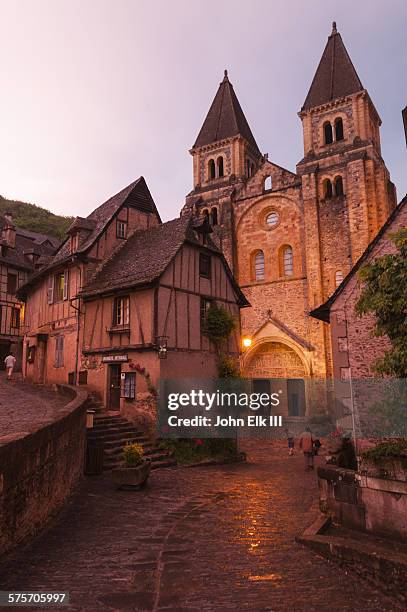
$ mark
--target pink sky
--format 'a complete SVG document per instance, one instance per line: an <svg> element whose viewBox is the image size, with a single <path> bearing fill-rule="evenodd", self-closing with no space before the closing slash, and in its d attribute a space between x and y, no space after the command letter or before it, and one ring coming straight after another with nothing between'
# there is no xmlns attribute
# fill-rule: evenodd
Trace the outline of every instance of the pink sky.
<svg viewBox="0 0 407 612"><path fill-rule="evenodd" d="M261 151L268 152L271 160L292 170L303 155L301 125L296 113L302 105L331 28L334 18L360 77L382 117L382 152L401 197L407 192L407 158L400 111L407 103L407 63L405 47L406 0L315 1L266 0L236 1L192 0L150 1L141 0L0 0L2 32L0 39L0 195L37 203L57 213L84 216L139 175L145 176L164 220L177 216L192 182L192 161L188 151L194 141L226 67Z"/></svg>

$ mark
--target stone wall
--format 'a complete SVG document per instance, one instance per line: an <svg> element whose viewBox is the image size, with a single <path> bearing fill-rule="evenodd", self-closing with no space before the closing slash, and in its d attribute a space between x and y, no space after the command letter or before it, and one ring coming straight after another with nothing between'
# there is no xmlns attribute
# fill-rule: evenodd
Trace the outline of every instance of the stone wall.
<svg viewBox="0 0 407 612"><path fill-rule="evenodd" d="M16 434L0 445L0 555L10 550L23 541L39 532L46 524L50 517L56 513L71 494L82 474L85 450L85 406L87 394L84 390L58 384L58 392L66 396L67 404L59 411L60 417L55 421L27 435L23 433Z"/></svg>
<svg viewBox="0 0 407 612"><path fill-rule="evenodd" d="M407 516L407 482L390 478L379 478L369 470L365 470L361 473L329 465L318 468L318 478L320 493L320 509L332 517L333 522L351 528L397 539L407 541L407 526L405 517Z"/></svg>

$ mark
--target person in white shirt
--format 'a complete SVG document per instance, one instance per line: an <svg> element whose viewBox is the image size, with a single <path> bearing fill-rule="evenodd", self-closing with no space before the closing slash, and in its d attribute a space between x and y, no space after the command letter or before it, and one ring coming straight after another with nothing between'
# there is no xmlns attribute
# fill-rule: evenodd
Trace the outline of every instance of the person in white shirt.
<svg viewBox="0 0 407 612"><path fill-rule="evenodd" d="M7 375L7 380L12 380L12 376L14 368L16 363L16 359L12 353L11 351L10 354L6 356L5 360L4 361L6 369Z"/></svg>

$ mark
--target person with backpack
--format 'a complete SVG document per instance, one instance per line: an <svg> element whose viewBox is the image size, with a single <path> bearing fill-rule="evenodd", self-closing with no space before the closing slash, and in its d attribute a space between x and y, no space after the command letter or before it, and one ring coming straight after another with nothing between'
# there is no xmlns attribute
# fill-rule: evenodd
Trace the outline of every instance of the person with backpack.
<svg viewBox="0 0 407 612"><path fill-rule="evenodd" d="M299 441L299 446L302 450L304 455L305 471L314 470L314 449L313 440L310 428L307 426L304 431L301 435Z"/></svg>

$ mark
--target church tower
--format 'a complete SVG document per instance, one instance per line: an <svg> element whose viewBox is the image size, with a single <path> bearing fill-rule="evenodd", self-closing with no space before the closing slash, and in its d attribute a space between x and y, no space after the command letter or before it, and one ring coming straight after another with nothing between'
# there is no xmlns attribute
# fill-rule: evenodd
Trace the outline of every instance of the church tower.
<svg viewBox="0 0 407 612"><path fill-rule="evenodd" d="M326 300L333 292L353 266L384 223L396 204L396 193L381 155L380 134L381 119L368 93L357 74L334 22L333 27L309 91L299 115L303 125L304 157L297 166L297 172L302 178L302 185L306 238L307 273L311 291L310 302L316 306Z"/></svg>
<svg viewBox="0 0 407 612"><path fill-rule="evenodd" d="M246 183L249 178L254 175L263 161L263 157L258 147L225 69L224 76L190 153L193 158L193 190L188 194L183 211L193 211L197 216L208 217L213 229L213 238L221 247L231 268L235 270L235 259L233 199L239 188Z"/></svg>

